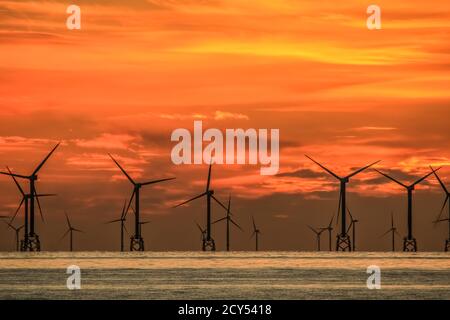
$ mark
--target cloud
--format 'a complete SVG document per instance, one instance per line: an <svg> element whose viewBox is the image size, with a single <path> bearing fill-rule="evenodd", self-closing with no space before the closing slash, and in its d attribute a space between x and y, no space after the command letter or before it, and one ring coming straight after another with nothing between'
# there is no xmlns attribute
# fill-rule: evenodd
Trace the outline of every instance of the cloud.
<svg viewBox="0 0 450 320"><path fill-rule="evenodd" d="M127 150L134 146L141 141L141 137L124 134L116 134L104 133L99 136L92 139L74 139L73 141L76 146L86 148L109 149Z"/></svg>
<svg viewBox="0 0 450 320"><path fill-rule="evenodd" d="M196 119L206 119L207 117L206 115L202 114L178 114L180 113L172 114L167 114L163 113L165 114L160 114L159 117L163 119L176 120Z"/></svg>
<svg viewBox="0 0 450 320"><path fill-rule="evenodd" d="M386 127L368 126L363 126L365 127L361 127L353 128L354 131L390 131L397 130L397 128L393 127Z"/></svg>
<svg viewBox="0 0 450 320"><path fill-rule="evenodd" d="M246 115L239 113L235 113L219 111L216 111L214 115L214 119L217 120L235 119L238 120L249 120L249 117Z"/></svg>

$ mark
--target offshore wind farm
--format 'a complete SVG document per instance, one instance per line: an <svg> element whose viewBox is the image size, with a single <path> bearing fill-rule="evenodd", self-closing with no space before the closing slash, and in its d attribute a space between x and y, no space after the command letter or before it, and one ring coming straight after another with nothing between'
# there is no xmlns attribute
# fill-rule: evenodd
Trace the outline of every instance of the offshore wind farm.
<svg viewBox="0 0 450 320"><path fill-rule="evenodd" d="M383 0L371 6L352 0L343 3L284 0L175 1L137 0L129 1L91 0L69 5L61 0L43 2L10 0L0 4L0 265L0 298L62 298L161 299L166 298L253 299L357 299L450 298L450 162L448 36L450 29L450 2L438 0L433 7L421 0L406 4L399 0ZM81 269L82 289L71 290L66 284L70 270ZM372 270L376 279L381 273L381 289L369 285Z"/></svg>

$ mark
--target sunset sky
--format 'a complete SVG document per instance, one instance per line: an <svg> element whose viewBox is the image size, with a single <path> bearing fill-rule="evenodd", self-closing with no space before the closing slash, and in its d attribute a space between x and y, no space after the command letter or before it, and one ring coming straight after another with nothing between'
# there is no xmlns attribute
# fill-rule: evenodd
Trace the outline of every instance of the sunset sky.
<svg viewBox="0 0 450 320"><path fill-rule="evenodd" d="M192 250L200 248L200 236L194 222L205 223L205 201L199 200L188 206L172 209L174 205L204 191L207 165L173 165L170 158L172 131L178 128L193 129L193 120L202 120L205 128L275 128L280 130L280 172L274 176L260 176L259 165L213 165L213 187L218 198L225 200L231 192L235 220L245 228L245 234L234 229L231 248L246 250L254 248L250 238L251 214L262 231L261 248L271 250L313 250L316 240L306 226L325 227L338 206L338 183L303 156L307 153L341 175L377 160L383 160L376 167L408 183L429 172L429 166L443 166L439 174L450 187L450 89L450 1L376 1L381 8L382 30L367 30L366 23L368 1L230 0L139 0L15 1L7 0L0 3L0 167L9 166L14 171L28 174L59 140L63 144L40 172L38 191L57 193L59 197L42 200L46 223L36 222L44 250L67 249L67 240L59 241L65 230L64 209L72 218L73 224L87 233L75 236L76 250L118 250L119 225L104 225L107 220L119 218L123 201L131 195L132 187L107 155L112 153L138 181L177 176L176 180L143 188L141 207L144 219L152 221L143 230L147 250ZM389 227L391 210L395 213L396 225L403 236L406 232L406 195L403 189L370 170L351 180L349 187L349 207L359 220L357 246L361 250L389 250L389 238L379 238ZM414 200L414 231L420 250L442 250L448 226L431 224L441 209L444 194L433 176L417 188ZM12 215L21 198L10 177L2 176L0 180L0 215ZM81 30L67 30L65 9L73 2L81 7ZM0 250L12 250L14 233L0 226ZM219 249L224 249L224 224L212 229ZM220 218L225 213L218 207L213 207L213 219ZM15 224L23 223L21 214Z"/></svg>

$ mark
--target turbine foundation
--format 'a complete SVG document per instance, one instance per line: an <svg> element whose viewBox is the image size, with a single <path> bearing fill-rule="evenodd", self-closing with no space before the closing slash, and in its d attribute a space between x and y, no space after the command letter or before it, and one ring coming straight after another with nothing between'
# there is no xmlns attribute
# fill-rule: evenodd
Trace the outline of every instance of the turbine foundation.
<svg viewBox="0 0 450 320"><path fill-rule="evenodd" d="M20 251L25 252L29 251L30 252L37 252L41 251L40 240L38 235L36 234L34 235L29 235L26 239L22 240L21 241L20 247Z"/></svg>
<svg viewBox="0 0 450 320"><path fill-rule="evenodd" d="M450 239L447 239L445 245L445 252L446 252L450 251Z"/></svg>
<svg viewBox="0 0 450 320"><path fill-rule="evenodd" d="M202 250L205 251L216 251L215 242L212 238L208 240L204 240L203 243Z"/></svg>
<svg viewBox="0 0 450 320"><path fill-rule="evenodd" d="M347 251L351 251L351 242L350 237L346 234L344 235L338 235L337 238L336 251L343 251L343 252Z"/></svg>
<svg viewBox="0 0 450 320"><path fill-rule="evenodd" d="M130 246L130 251L144 251L144 239L141 237L134 237L136 236L129 238L131 239Z"/></svg>
<svg viewBox="0 0 450 320"><path fill-rule="evenodd" d="M411 239L404 238L403 249L404 252L417 252L417 243L415 238Z"/></svg>

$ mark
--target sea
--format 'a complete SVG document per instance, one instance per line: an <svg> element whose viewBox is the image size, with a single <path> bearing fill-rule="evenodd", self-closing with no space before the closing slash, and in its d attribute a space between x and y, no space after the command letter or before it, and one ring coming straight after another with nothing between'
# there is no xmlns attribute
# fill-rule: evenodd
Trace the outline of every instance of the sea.
<svg viewBox="0 0 450 320"><path fill-rule="evenodd" d="M0 299L161 299L189 300L198 299L270 299L450 299L450 253L397 253L363 252L340 253L332 252L273 252L123 252L78 252L0 253ZM79 276L80 288L73 290L73 276ZM374 288L374 276L379 276L379 289ZM79 273L73 275L70 266L79 266Z"/></svg>

